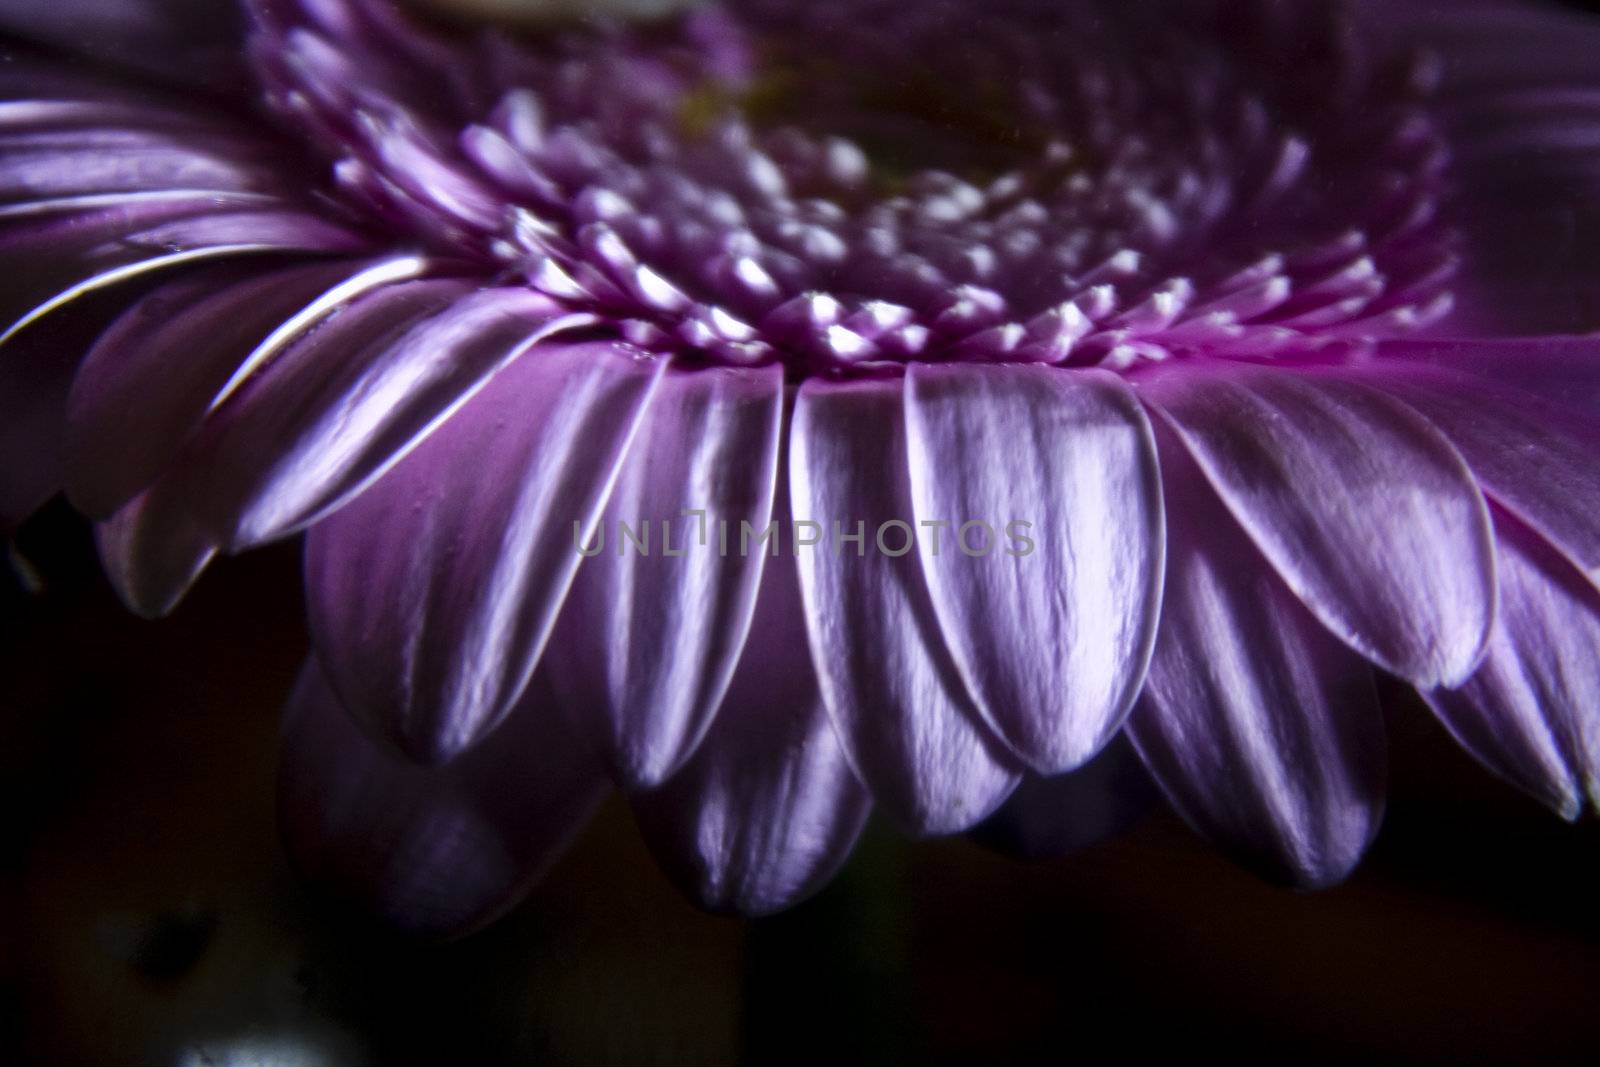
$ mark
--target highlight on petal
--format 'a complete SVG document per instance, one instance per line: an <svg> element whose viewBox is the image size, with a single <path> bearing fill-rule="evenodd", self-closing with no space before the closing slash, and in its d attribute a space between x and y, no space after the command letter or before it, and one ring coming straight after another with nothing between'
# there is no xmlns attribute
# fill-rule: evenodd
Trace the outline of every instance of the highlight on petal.
<svg viewBox="0 0 1600 1067"><path fill-rule="evenodd" d="M1541 537L1504 512L1496 512L1501 600L1498 627L1483 666L1460 689L1425 692L1424 697L1458 740L1487 767L1569 819L1577 818L1585 798L1600 807L1600 589Z"/></svg>
<svg viewBox="0 0 1600 1067"><path fill-rule="evenodd" d="M512 908L562 854L596 810L609 787L599 766L582 752L552 708L530 704L514 713L502 733L449 768L420 768L383 749L356 727L313 660L306 665L287 706L282 731L278 807L285 840L294 864L309 881L407 931L430 936L458 936L488 924Z"/></svg>
<svg viewBox="0 0 1600 1067"><path fill-rule="evenodd" d="M357 298L333 319L297 340L218 404L183 463L207 524L230 551L242 550L297 532L361 492L475 394L501 368L553 334L588 317L563 315L548 299L520 288L475 289L470 282L450 279L402 281Z"/></svg>
<svg viewBox="0 0 1600 1067"><path fill-rule="evenodd" d="M1501 385L1447 370L1375 362L1362 376L1417 410L1448 437L1461 454L1488 495L1534 527L1590 574L1600 575L1600 463L1600 421ZM1600 379L1600 360L1595 361L1593 374Z"/></svg>
<svg viewBox="0 0 1600 1067"><path fill-rule="evenodd" d="M800 386L793 418L790 463L791 497L797 524L811 522L822 543L795 546L811 649L824 701L849 755L881 807L913 834L953 833L975 825L1002 803L1019 781L1019 772L998 740L990 736L946 647L917 560L912 552L894 556L869 543L882 524L911 515L902 383L897 379L832 383L814 378Z"/></svg>
<svg viewBox="0 0 1600 1067"><path fill-rule="evenodd" d="M1021 366L923 366L914 366L907 375L906 410L913 512L923 534L919 553L933 606L952 657L984 717L1022 760L1044 775L1072 770L1094 756L1116 731L1138 694L1155 636L1163 574L1164 533L1159 471L1148 421L1128 386L1110 373Z"/></svg>
<svg viewBox="0 0 1600 1067"><path fill-rule="evenodd" d="M1200 830L1268 876L1306 887L1332 884L1348 874L1376 833L1383 810L1386 759L1381 715L1371 666L1327 633L1277 576L1216 498L1182 445L1158 428L1168 511L1168 570L1161 626L1146 688L1126 728L1147 767L1178 811Z"/></svg>
<svg viewBox="0 0 1600 1067"><path fill-rule="evenodd" d="M758 369L712 368L667 374L622 468L592 546L594 554L583 561L561 613L546 670L579 732L607 752L619 784L631 790L659 785L691 755L723 699L750 627L766 553L740 549L747 530L764 532L772 518L784 393L783 368L772 365Z"/></svg>
<svg viewBox="0 0 1600 1067"><path fill-rule="evenodd" d="M1495 594L1493 542L1485 502L1467 466L1445 437L1412 409L1368 386L1306 372L1214 365L1154 375L1142 382L1143 394L1172 426L1232 514L1292 590L1333 634L1381 666L1424 687L1464 681L1481 660L1492 628Z"/></svg>
<svg viewBox="0 0 1600 1067"><path fill-rule="evenodd" d="M0 347L36 321L93 292L201 261L237 256L290 253L349 254L361 251L361 240L339 226L297 208L261 203L261 198L197 192L187 198L127 199L87 210L67 206L0 227L0 260L34 265L21 282L0 295Z"/></svg>
<svg viewBox="0 0 1600 1067"><path fill-rule="evenodd" d="M800 902L827 883L847 859L868 817L872 798L854 775L826 713L808 652L794 559L785 554L772 559L764 571L755 620L731 685L707 737L686 767L661 787L631 797L638 823L653 854L678 887L698 905L714 912L754 916L768 914Z"/></svg>
<svg viewBox="0 0 1600 1067"><path fill-rule="evenodd" d="M532 675L574 574L637 427L658 383L664 364L620 343L542 344L513 362L375 485L310 531L305 558L308 612L315 643L330 682L353 713L416 759L433 762L453 757L492 731L515 703Z"/></svg>
<svg viewBox="0 0 1600 1067"><path fill-rule="evenodd" d="M79 368L67 405L67 491L75 506L95 518L108 516L153 482L174 461L222 389L250 353L273 335L316 297L353 273L349 263L318 263L288 267L249 263L223 266L203 274L166 283L130 307L91 348Z"/></svg>
<svg viewBox="0 0 1600 1067"><path fill-rule="evenodd" d="M154 492L141 494L96 528L96 540L103 569L122 602L134 613L150 619L164 617L177 606L219 550L214 538L196 524L181 498Z"/></svg>
<svg viewBox="0 0 1600 1067"><path fill-rule="evenodd" d="M81 356L121 309L122 293L104 293L91 296L75 307L73 315L53 316L33 324L0 348L0 528L18 524L62 488L65 473L66 401Z"/></svg>

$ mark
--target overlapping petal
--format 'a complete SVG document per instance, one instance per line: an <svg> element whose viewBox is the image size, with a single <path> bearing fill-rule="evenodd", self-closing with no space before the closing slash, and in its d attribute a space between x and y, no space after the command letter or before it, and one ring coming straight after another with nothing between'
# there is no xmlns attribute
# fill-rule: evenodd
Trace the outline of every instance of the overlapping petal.
<svg viewBox="0 0 1600 1067"><path fill-rule="evenodd" d="M789 554L779 554L765 570L752 633L711 732L688 765L661 788L633 796L632 803L642 831L658 861L690 899L709 910L749 915L767 914L801 901L828 881L848 857L871 808L870 796L854 775L825 710L808 651L795 562Z"/></svg>
<svg viewBox="0 0 1600 1067"><path fill-rule="evenodd" d="M1021 758L1043 774L1072 770L1097 753L1119 726L1139 690L1155 635L1163 570L1164 537L1159 473L1147 418L1126 384L1110 374L1018 366L916 366L907 375L906 410L912 503L930 597L952 656L980 711Z"/></svg>
<svg viewBox="0 0 1600 1067"><path fill-rule="evenodd" d="M800 388L793 420L790 484L796 522L811 522L822 543L796 547L811 648L823 698L847 749L880 806L915 834L956 832L978 823L1005 799L1020 778L1013 759L987 730L948 651L915 554L891 555L872 543L881 525L912 516L905 436L903 385L899 380L832 383L812 379Z"/></svg>
<svg viewBox="0 0 1600 1067"><path fill-rule="evenodd" d="M511 709L530 679L592 532L665 364L625 345L602 343L540 345L512 363L374 486L311 530L306 561L308 609L315 642L330 681L351 710L414 757L431 762L457 755L494 728Z"/></svg>
<svg viewBox="0 0 1600 1067"><path fill-rule="evenodd" d="M459 935L485 925L513 907L582 829L609 789L603 773L547 706L521 709L494 740L446 768L421 768L405 761L360 732L313 661L305 666L284 715L279 783L280 822L293 862L308 880L406 930L433 936Z"/></svg>
<svg viewBox="0 0 1600 1067"><path fill-rule="evenodd" d="M547 673L578 729L608 753L619 782L632 789L658 785L687 759L699 742L723 698L749 631L768 542L751 540L766 531L772 515L784 397L782 367L756 369L715 368L667 374L612 493L590 556L581 565L559 620Z"/></svg>
<svg viewBox="0 0 1600 1067"><path fill-rule="evenodd" d="M1485 502L1467 466L1445 437L1412 409L1372 387L1310 373L1217 364L1152 376L1142 389L1172 426L1244 530L1312 613L1337 636L1378 664L1422 686L1460 683L1481 661L1492 628L1495 594L1493 545Z"/></svg>
<svg viewBox="0 0 1600 1067"><path fill-rule="evenodd" d="M1497 517L1501 594L1499 625L1483 666L1458 690L1435 690L1424 695L1458 740L1487 766L1569 819L1577 817L1586 796L1591 804L1600 803L1600 589L1538 535L1502 512Z"/></svg>
<svg viewBox="0 0 1600 1067"><path fill-rule="evenodd" d="M1162 430L1163 479L1168 503L1168 572L1161 627L1147 683L1127 729L1147 766L1176 808L1202 831L1271 877L1302 885L1322 886L1340 880L1353 868L1382 820L1386 750L1372 666L1328 633L1276 574L1215 496L1184 446Z"/></svg>

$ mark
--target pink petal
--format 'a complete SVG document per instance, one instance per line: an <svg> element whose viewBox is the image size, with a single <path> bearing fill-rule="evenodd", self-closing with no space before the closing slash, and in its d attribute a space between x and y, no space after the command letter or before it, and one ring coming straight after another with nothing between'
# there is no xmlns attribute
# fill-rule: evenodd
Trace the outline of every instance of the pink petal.
<svg viewBox="0 0 1600 1067"><path fill-rule="evenodd" d="M822 524L823 544L796 548L810 642L823 697L849 754L880 805L914 834L954 833L978 823L1006 799L1020 777L1002 746L989 735L946 647L916 559L913 555L891 556L864 542L858 548L841 540L861 528L870 541L882 523L911 516L902 382L874 380L836 383L811 378L799 390L792 429L790 475L795 519Z"/></svg>
<svg viewBox="0 0 1600 1067"><path fill-rule="evenodd" d="M787 553L771 560L764 572L755 623L731 686L708 736L685 768L662 787L633 796L635 814L651 850L678 887L700 906L712 911L755 916L779 911L808 897L828 882L846 860L871 810L870 796L855 777L825 711L809 656L794 560Z"/></svg>
<svg viewBox="0 0 1600 1067"><path fill-rule="evenodd" d="M1229 509L1289 586L1336 636L1378 664L1420 686L1460 683L1482 659L1492 625L1495 593L1492 539L1485 502L1463 460L1440 433L1407 406L1365 385L1286 370L1211 365L1158 376L1144 382L1144 393L1177 432Z"/></svg>
<svg viewBox="0 0 1600 1067"><path fill-rule="evenodd" d="M522 707L492 741L448 768L421 769L384 750L359 731L312 660L304 669L285 713L279 781L279 818L292 860L305 878L409 931L430 935L461 935L488 924L514 906L561 855L591 817L608 788L595 761L584 756L551 708Z"/></svg>
<svg viewBox="0 0 1600 1067"><path fill-rule="evenodd" d="M659 381L663 365L619 344L540 345L512 363L374 486L311 530L306 550L308 612L317 648L331 683L354 713L419 760L436 761L455 756L487 734L511 709L531 676L579 563L575 525L587 544L634 432Z"/></svg>
<svg viewBox="0 0 1600 1067"><path fill-rule="evenodd" d="M602 520L599 552L583 562L560 617L547 670L563 704L573 710L579 731L608 754L619 783L630 789L659 785L687 759L701 739L725 693L750 626L765 555L760 548L741 552L742 523L759 532L771 521L784 390L782 366L754 370L716 368L668 374L621 471ZM647 551L624 539L623 524L637 536L643 526Z"/></svg>
<svg viewBox="0 0 1600 1067"><path fill-rule="evenodd" d="M1160 477L1147 418L1126 384L1108 373L1022 366L913 366L907 377L906 409L913 507L918 523L947 522L937 554L927 542L919 553L931 599L952 657L985 719L1033 769L1049 775L1076 768L1100 750L1120 725L1139 691L1154 640L1161 593L1164 541ZM990 535L975 526L963 542L961 527L973 519L991 526Z"/></svg>
<svg viewBox="0 0 1600 1067"><path fill-rule="evenodd" d="M1383 805L1385 754L1379 707L1371 667L1329 635L1256 552L1171 434L1159 430L1168 507L1168 573L1161 628L1144 693L1127 728L1148 768L1176 808L1199 829L1271 876L1312 887L1337 882L1351 870L1379 827Z"/></svg>

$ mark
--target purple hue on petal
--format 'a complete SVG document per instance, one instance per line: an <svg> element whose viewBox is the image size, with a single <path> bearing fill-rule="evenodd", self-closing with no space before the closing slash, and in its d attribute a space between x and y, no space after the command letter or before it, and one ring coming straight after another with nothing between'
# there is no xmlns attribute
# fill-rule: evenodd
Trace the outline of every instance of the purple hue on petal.
<svg viewBox="0 0 1600 1067"><path fill-rule="evenodd" d="M759 369L712 368L667 374L623 466L601 522L597 553L583 562L561 613L546 671L579 730L608 754L618 783L630 789L659 785L691 755L722 701L750 627L765 556L760 546L741 551L742 523L759 533L771 521L784 395L783 368L773 365ZM645 545L624 539L623 526Z"/></svg>
<svg viewBox="0 0 1600 1067"><path fill-rule="evenodd" d="M1501 595L1499 623L1484 664L1460 690L1434 690L1423 695L1459 741L1485 765L1570 820L1577 817L1586 794L1591 804L1600 805L1600 590L1538 535L1503 513L1497 513Z"/></svg>
<svg viewBox="0 0 1600 1067"><path fill-rule="evenodd" d="M418 768L384 749L360 732L313 661L306 665L287 707L283 726L278 805L285 840L295 865L308 880L410 932L432 936L458 936L488 924L516 905L584 827L608 789L604 774L571 737L553 709L530 703L513 714L505 729L490 742L447 768Z"/></svg>
<svg viewBox="0 0 1600 1067"><path fill-rule="evenodd" d="M892 557L873 544L845 544L840 535L853 535L860 523L865 539L873 539L881 523L911 516L902 383L899 379L835 384L813 379L800 387L791 436L790 481L795 520L821 523L824 543L796 549L811 646L825 703L852 759L879 804L913 834L955 833L978 823L1004 801L1020 778L1008 754L988 733L946 647L914 552Z"/></svg>
<svg viewBox="0 0 1600 1067"><path fill-rule="evenodd" d="M124 505L114 516L96 526L96 539L102 564L111 585L130 610L147 618L160 618L174 609L218 551L215 539L197 525L180 497L159 493L144 493Z"/></svg>
<svg viewBox="0 0 1600 1067"><path fill-rule="evenodd" d="M1458 374L1375 363L1371 377L1379 386L1418 410L1450 439L1469 465L1486 493L1537 529L1590 574L1600 575L1600 428L1600 421L1497 385ZM1595 363L1596 376L1600 378L1600 362Z"/></svg>
<svg viewBox="0 0 1600 1067"><path fill-rule="evenodd" d="M815 893L845 862L868 817L872 799L855 776L826 714L808 652L794 559L783 553L764 569L754 624L728 693L705 741L685 768L662 787L632 797L636 817L654 855L685 894L707 910L760 916L786 908Z"/></svg>
<svg viewBox="0 0 1600 1067"><path fill-rule="evenodd" d="M359 493L462 405L502 367L572 321L546 299L525 289L472 290L470 283L443 279L399 282L363 296L291 345L218 406L192 449L193 477L202 483L204 519L230 551L248 548L298 531Z"/></svg>
<svg viewBox="0 0 1600 1067"><path fill-rule="evenodd" d="M1378 365L1390 359L1443 367L1535 395L1548 403L1571 408L1587 417L1600 417L1600 336L1586 337L1517 338L1492 338L1452 341L1411 341L1386 343L1378 351Z"/></svg>
<svg viewBox="0 0 1600 1067"><path fill-rule="evenodd" d="M308 611L318 653L331 682L351 711L416 759L433 762L453 757L484 737L505 717L529 681L579 563L575 525L587 544L637 426L657 386L664 364L621 345L546 343L514 361L380 481L309 532L306 561Z"/></svg>
<svg viewBox="0 0 1600 1067"><path fill-rule="evenodd" d="M1271 564L1325 627L1376 663L1422 686L1464 681L1481 659L1492 627L1495 592L1492 537L1485 503L1465 463L1446 439L1412 409L1368 386L1301 373L1216 364L1155 375L1144 382L1144 394L1175 429L1213 487Z"/></svg>
<svg viewBox="0 0 1600 1067"><path fill-rule="evenodd" d="M1019 366L916 366L907 375L906 411L913 509L923 541L919 555L946 644L980 711L1019 756L1037 771L1048 775L1076 768L1097 753L1119 726L1139 692L1155 636L1163 571L1164 536L1159 472L1149 423L1128 386L1109 373ZM946 523L939 545L923 523ZM990 531L961 529L972 519L990 525Z"/></svg>
<svg viewBox="0 0 1600 1067"><path fill-rule="evenodd" d="M1372 667L1329 635L1253 549L1178 442L1161 430L1162 466L1168 505L1168 570L1161 628L1144 693L1126 728L1145 763L1176 808L1203 832L1270 875L1300 885L1319 886L1337 882L1353 868L1377 830L1383 809L1385 746Z"/></svg>
<svg viewBox="0 0 1600 1067"><path fill-rule="evenodd" d="M0 359L5 343L30 323L95 290L205 259L263 253L350 253L360 251L361 243L353 234L321 218L293 208L257 208L213 194L197 194L191 199L127 201L109 207L55 211L0 227L0 260L34 264L22 284L9 289L0 300Z"/></svg>
<svg viewBox="0 0 1600 1067"><path fill-rule="evenodd" d="M107 517L161 475L203 419L210 405L249 353L317 295L353 271L348 263L317 264L284 268L252 264L231 266L164 284L121 316L90 350L79 369L68 400L67 488L74 505L93 517Z"/></svg>

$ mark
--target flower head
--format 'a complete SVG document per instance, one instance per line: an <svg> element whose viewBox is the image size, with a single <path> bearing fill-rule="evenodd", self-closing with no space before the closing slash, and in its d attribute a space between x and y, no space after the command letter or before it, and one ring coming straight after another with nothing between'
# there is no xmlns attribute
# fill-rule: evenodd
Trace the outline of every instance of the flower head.
<svg viewBox="0 0 1600 1067"><path fill-rule="evenodd" d="M594 21L533 31L433 25L382 0L253 0L244 4L249 85L205 100L20 56L0 80L0 257L36 267L0 310L29 417L5 436L7 511L18 515L58 487L97 520L107 570L130 605L154 615L170 609L213 557L306 531L306 591L316 654L289 706L282 812L301 865L417 927L456 928L493 918L556 856L612 782L625 790L662 866L706 907L769 912L814 891L842 864L873 806L913 834L958 833L994 813L1025 778L1070 774L1125 734L1172 803L1196 826L1272 877L1323 885L1349 872L1381 820L1384 774L1378 671L1416 685L1469 751L1570 818L1600 795L1600 478L1595 472L1600 264L1580 241L1592 229L1600 82L1586 61L1600 28L1522 5L1109 4L740 0L641 23Z"/></svg>

